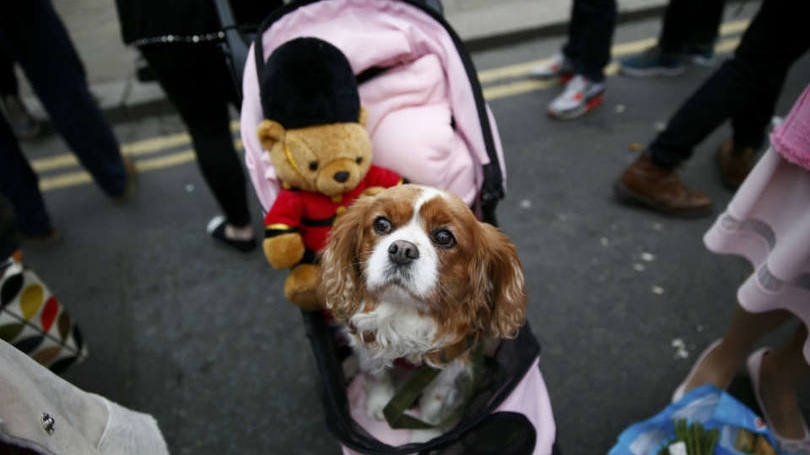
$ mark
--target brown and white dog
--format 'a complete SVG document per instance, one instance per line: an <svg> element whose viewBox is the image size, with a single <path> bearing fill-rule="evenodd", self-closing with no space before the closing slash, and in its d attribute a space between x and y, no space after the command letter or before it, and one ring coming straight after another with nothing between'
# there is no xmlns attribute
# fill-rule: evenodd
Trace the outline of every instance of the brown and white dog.
<svg viewBox="0 0 810 455"><path fill-rule="evenodd" d="M384 420L382 410L395 392L388 372L396 359L403 358L416 365L425 363L442 371L423 393L419 404L422 420L434 424L442 421L462 403L457 384L472 373L470 361L471 345L482 340L513 337L524 323L527 300L522 269L514 247L504 235L491 225L479 222L461 199L444 191L417 185L402 185L356 201L335 223L321 258L322 272L321 291L325 304L337 320L345 324L362 371L368 374L367 412L370 418Z"/></svg>

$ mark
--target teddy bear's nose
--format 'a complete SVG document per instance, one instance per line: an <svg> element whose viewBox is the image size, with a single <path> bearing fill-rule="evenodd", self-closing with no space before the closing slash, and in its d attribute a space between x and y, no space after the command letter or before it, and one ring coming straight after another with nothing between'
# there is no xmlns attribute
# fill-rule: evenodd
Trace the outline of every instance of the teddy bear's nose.
<svg viewBox="0 0 810 455"><path fill-rule="evenodd" d="M335 173L333 176L334 180L340 183L344 183L349 179L350 175L351 174L347 171L342 171Z"/></svg>

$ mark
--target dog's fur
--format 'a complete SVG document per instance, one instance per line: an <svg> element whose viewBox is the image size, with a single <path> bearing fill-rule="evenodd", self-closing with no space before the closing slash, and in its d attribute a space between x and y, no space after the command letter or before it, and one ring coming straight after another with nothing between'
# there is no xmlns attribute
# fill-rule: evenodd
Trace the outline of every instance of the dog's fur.
<svg viewBox="0 0 810 455"><path fill-rule="evenodd" d="M326 306L338 321L345 323L362 371L369 375L367 410L369 417L383 420L382 410L395 392L388 371L396 358L404 358L415 365L424 363L443 370L423 393L420 406L422 420L435 424L441 422L461 404L457 383L471 375L470 346L487 338L506 338L515 336L525 319L526 295L522 269L514 247L506 237L491 225L478 222L469 208L458 197L436 189L414 185L403 185L357 201L335 224L321 259L323 273L320 290Z"/></svg>

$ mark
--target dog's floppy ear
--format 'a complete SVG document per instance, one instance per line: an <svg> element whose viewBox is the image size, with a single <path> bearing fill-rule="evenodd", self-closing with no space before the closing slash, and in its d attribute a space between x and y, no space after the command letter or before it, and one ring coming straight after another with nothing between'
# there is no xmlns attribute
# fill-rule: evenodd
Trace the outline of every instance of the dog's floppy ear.
<svg viewBox="0 0 810 455"><path fill-rule="evenodd" d="M472 263L471 278L474 291L473 296L478 306L479 324L486 334L498 338L513 338L524 324L527 299L522 268L514 246L504 234L494 227L485 223L479 223L481 237L477 243L479 249Z"/></svg>
<svg viewBox="0 0 810 455"><path fill-rule="evenodd" d="M330 232L326 245L321 254L321 279L319 291L326 308L330 310L338 321L346 321L358 310L364 290L361 286L361 272L358 255L358 250L363 238L364 219L366 208L372 198L360 198L349 208L345 214L337 219Z"/></svg>

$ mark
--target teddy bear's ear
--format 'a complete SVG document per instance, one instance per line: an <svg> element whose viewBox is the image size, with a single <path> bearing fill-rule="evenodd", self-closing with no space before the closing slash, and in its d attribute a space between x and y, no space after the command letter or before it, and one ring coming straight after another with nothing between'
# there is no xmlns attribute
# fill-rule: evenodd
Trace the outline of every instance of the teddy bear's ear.
<svg viewBox="0 0 810 455"><path fill-rule="evenodd" d="M259 125L257 129L258 137L262 146L265 150L270 151L274 145L284 139L286 132L284 128L280 123L270 120L263 120Z"/></svg>
<svg viewBox="0 0 810 455"><path fill-rule="evenodd" d="M365 107L361 106L359 110L359 114L358 123L362 125L362 126L366 126L366 124L368 117L368 112Z"/></svg>

